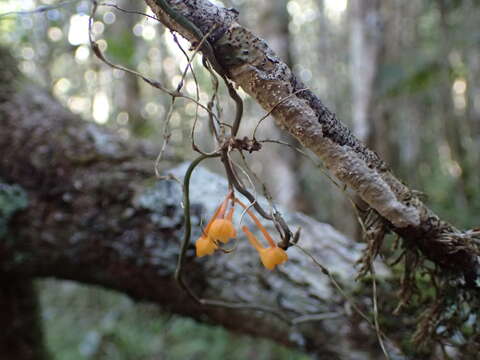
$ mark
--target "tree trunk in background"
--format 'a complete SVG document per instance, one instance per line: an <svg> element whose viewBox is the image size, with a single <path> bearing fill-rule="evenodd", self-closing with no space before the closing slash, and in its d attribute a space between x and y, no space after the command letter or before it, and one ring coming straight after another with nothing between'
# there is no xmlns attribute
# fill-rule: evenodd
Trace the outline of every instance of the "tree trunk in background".
<svg viewBox="0 0 480 360"><path fill-rule="evenodd" d="M442 94L445 99L442 104L450 107L450 111L443 111L445 137L450 149L453 166L450 171L451 176L455 178L458 196L458 208L480 208L480 203L476 196L479 180L478 167L480 163L479 147L480 121L480 99L479 92L480 66L478 46L478 39L465 38L465 43L458 44L458 37L464 38L465 34L471 33L472 24L477 24L480 13L480 7L478 2L466 1L456 5L442 0L438 0L437 4L440 14L440 27L443 41L439 58L443 60Z"/></svg>
<svg viewBox="0 0 480 360"><path fill-rule="evenodd" d="M377 96L373 100L372 133L368 141L369 145L383 157L395 171L409 179L408 175L412 174L411 169L416 168L419 160L421 135L425 130L426 122L430 123L431 118L421 122L424 110L416 104L412 106L415 99L406 94L396 95L391 95L388 88L383 88L383 93L379 94L378 88L385 84L386 79L378 77L376 85L377 89ZM399 0L381 2L379 11L382 36L378 64L385 70L384 77L397 70L402 62L406 52L415 50L407 48L419 37L416 33L416 21L420 13L421 4L412 2L406 2ZM399 108L404 110L398 113Z"/></svg>
<svg viewBox="0 0 480 360"><path fill-rule="evenodd" d="M284 146L264 144L265 150L256 155L253 161L253 167L262 170L257 173L266 183L276 202L293 210L305 209L300 185L298 169L301 161L299 154L291 149ZM290 50L289 21L290 19L286 8L287 0L270 1L266 0L257 1L251 12L250 20L254 25L260 36L265 39L286 63L292 66L292 56ZM259 133L262 138L273 139L294 144L299 144L294 138L283 132L275 125L273 117L269 116L261 125ZM257 122L252 121L250 125L252 132Z"/></svg>
<svg viewBox="0 0 480 360"><path fill-rule="evenodd" d="M142 137L149 132L150 127L147 119L141 115L142 104L138 77L127 72L123 72L122 82L115 80L121 84L113 91L112 98L118 110L117 114L125 111L128 115L128 127L134 135ZM146 51L144 41L137 41L133 33L134 26L139 18L130 14L117 13L116 21L111 25L109 25L108 36L113 38L120 39L127 45L125 51L131 51L131 56L130 54L121 59L115 61L121 63L125 66L131 68L135 62L134 58L138 56L145 56ZM122 0L117 2L117 5L123 8L139 11L144 11L143 3L139 3L134 5L130 2ZM126 58L131 58L131 63L124 63ZM120 124L124 126L127 124Z"/></svg>
<svg viewBox="0 0 480 360"><path fill-rule="evenodd" d="M444 0L437 0L438 7L440 14L440 29L442 36L442 43L439 50L441 62L441 82L439 92L440 97L442 126L445 143L448 154L442 156L451 164L445 166L449 171L450 175L455 178L457 196L455 197L455 201L459 202L458 208L467 208L469 203L468 188L470 168L468 163L464 163L467 158L463 144L467 135L465 132L466 115L457 114L455 110L456 105L453 100L453 90L452 86L455 80L452 76L452 67L450 63L451 54L454 50L451 32L450 22L449 3ZM464 114L465 106L461 110ZM456 172L455 168L460 169Z"/></svg>
<svg viewBox="0 0 480 360"><path fill-rule="evenodd" d="M480 52L478 48L471 47L467 52L467 60L469 71L469 75L467 89L468 93L468 99L467 106L470 124L470 128L472 129L472 135L476 138L480 137Z"/></svg>
<svg viewBox="0 0 480 360"><path fill-rule="evenodd" d="M137 76L133 75L129 73L125 73L123 82L124 88L122 93L119 98L124 100L115 103L123 105L119 106L119 111L125 111L128 115L128 121L129 127L134 135L140 137L145 136L145 128L148 128L147 120L141 116L141 112L140 89Z"/></svg>
<svg viewBox="0 0 480 360"><path fill-rule="evenodd" d="M290 66L294 66L294 61L292 57L290 46L290 34L289 29L290 17L287 11L287 6L288 0L279 0L274 2L267 0L255 1L255 4L252 8L251 15L253 16L252 20L255 24L255 27L259 33L269 44L272 48L280 57L284 62Z"/></svg>
<svg viewBox="0 0 480 360"><path fill-rule="evenodd" d="M470 137L468 140L468 157L470 160L470 165L474 171L472 172L471 187L480 183L480 172L474 170L479 168L480 162L480 50L478 46L469 46L465 51L465 55L468 72L466 93L467 99L467 118L470 131ZM475 25L480 15L480 5L478 2L470 1L466 10L467 13L465 17L468 21L469 31L472 27L471 23ZM476 205L480 206L480 202ZM478 38L476 38L477 42L478 45Z"/></svg>
<svg viewBox="0 0 480 360"><path fill-rule="evenodd" d="M471 189L469 193L474 191L473 187L480 183L480 173L477 171L480 164L480 52L478 47L471 47L465 51L469 70L467 81L467 116L470 132L470 137L468 140L468 151L467 155L469 160L469 165L472 170L470 184ZM480 201L477 201L477 207L480 206Z"/></svg>
<svg viewBox="0 0 480 360"><path fill-rule="evenodd" d="M350 2L351 9L350 42L350 54L352 97L352 129L355 135L362 141L369 144L375 143L371 140L373 124L372 105L375 94L375 81L378 71L380 51L383 45L381 12L380 9L381 0L365 0L363 1L354 1ZM379 133L378 136L385 136L386 134Z"/></svg>
<svg viewBox="0 0 480 360"><path fill-rule="evenodd" d="M44 346L44 339L41 324L37 294L32 279L19 276L11 276L0 271L0 325L1 329L0 342L0 358L7 360L44 360L48 359L47 353Z"/></svg>

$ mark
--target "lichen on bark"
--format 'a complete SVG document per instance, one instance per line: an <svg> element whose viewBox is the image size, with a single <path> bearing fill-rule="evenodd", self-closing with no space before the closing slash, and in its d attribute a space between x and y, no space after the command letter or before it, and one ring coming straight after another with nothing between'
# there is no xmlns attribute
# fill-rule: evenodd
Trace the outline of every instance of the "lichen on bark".
<svg viewBox="0 0 480 360"><path fill-rule="evenodd" d="M28 206L28 198L26 192L18 185L12 185L4 183L0 180L0 239L4 237L7 233L8 227L8 222L13 215L17 212L24 209Z"/></svg>

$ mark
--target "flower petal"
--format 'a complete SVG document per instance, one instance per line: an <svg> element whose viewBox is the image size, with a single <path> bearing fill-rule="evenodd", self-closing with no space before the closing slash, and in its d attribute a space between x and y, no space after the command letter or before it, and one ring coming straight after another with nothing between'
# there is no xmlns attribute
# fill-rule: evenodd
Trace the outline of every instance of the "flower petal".
<svg viewBox="0 0 480 360"><path fill-rule="evenodd" d="M236 237L236 231L231 221L227 219L215 219L212 223L210 227L207 235L215 241L219 241L225 243L229 241L229 239Z"/></svg>
<svg viewBox="0 0 480 360"><path fill-rule="evenodd" d="M275 246L276 247L270 247L259 250L260 258L262 263L267 269L272 270L278 265L282 264L288 260L288 256L284 250L280 248Z"/></svg>
<svg viewBox="0 0 480 360"><path fill-rule="evenodd" d="M211 255L218 247L213 240L212 240L208 237L202 235L200 238L198 238L195 244L196 248L196 256L198 257L202 257L206 255Z"/></svg>

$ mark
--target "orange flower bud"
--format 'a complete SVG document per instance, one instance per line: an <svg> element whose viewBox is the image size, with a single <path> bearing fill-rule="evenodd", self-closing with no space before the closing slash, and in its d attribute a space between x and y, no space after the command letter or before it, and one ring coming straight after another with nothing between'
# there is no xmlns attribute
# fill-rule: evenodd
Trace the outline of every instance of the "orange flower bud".
<svg viewBox="0 0 480 360"><path fill-rule="evenodd" d="M203 235L199 238L198 238L195 244L196 248L196 256L198 257L202 257L206 255L211 255L218 247L213 240L206 236Z"/></svg>
<svg viewBox="0 0 480 360"><path fill-rule="evenodd" d="M230 238L236 237L236 231L231 220L227 219L215 219L211 224L208 231L208 236L215 241L219 241L224 243L228 242Z"/></svg>
<svg viewBox="0 0 480 360"><path fill-rule="evenodd" d="M245 233L249 241L252 245L258 252L262 263L267 269L272 270L278 265L282 264L288 260L288 256L284 250L276 246L277 245L266 247L268 248L263 247L256 237L252 234L246 226L243 226L242 229Z"/></svg>
<svg viewBox="0 0 480 360"><path fill-rule="evenodd" d="M288 260L288 256L284 250L280 248L275 246L276 247L272 247L264 248L259 250L260 258L262 263L267 269L272 270L278 265L282 264Z"/></svg>

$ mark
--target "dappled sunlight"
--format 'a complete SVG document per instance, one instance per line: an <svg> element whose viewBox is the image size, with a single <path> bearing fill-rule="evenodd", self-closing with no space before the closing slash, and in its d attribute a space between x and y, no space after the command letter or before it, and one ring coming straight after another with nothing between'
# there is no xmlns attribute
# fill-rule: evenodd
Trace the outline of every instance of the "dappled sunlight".
<svg viewBox="0 0 480 360"><path fill-rule="evenodd" d="M22 11L31 10L35 8L36 2L33 0L25 0L21 1L15 0L3 0L1 1L0 2L0 13L5 13L15 11Z"/></svg>
<svg viewBox="0 0 480 360"><path fill-rule="evenodd" d="M457 78L454 82L452 88L453 92L457 95L462 95L465 93L467 86L465 79L461 78Z"/></svg>
<svg viewBox="0 0 480 360"><path fill-rule="evenodd" d="M465 79L461 78L457 78L453 83L452 88L452 92L453 102L456 112L456 113L460 115L464 113L466 108L466 98L465 94L467 89L467 83Z"/></svg>
<svg viewBox="0 0 480 360"><path fill-rule="evenodd" d="M129 118L129 114L126 112L120 112L117 116L116 120L119 125L124 126L128 124Z"/></svg>
<svg viewBox="0 0 480 360"><path fill-rule="evenodd" d="M109 117L110 111L110 106L109 97L103 92L97 92L94 97L93 106L93 119L98 123L102 124L106 123Z"/></svg>
<svg viewBox="0 0 480 360"><path fill-rule="evenodd" d="M347 8L348 0L324 0L325 7L327 11L328 16L333 17L331 18L336 18L340 17L344 13ZM359 1L357 0L352 0L355 1Z"/></svg>
<svg viewBox="0 0 480 360"><path fill-rule="evenodd" d="M60 41L63 37L63 30L58 27L53 26L48 29L48 37L52 42L56 42Z"/></svg>
<svg viewBox="0 0 480 360"><path fill-rule="evenodd" d="M55 95L60 96L65 95L71 88L71 82L69 79L65 78L62 78L58 80L53 87L53 91Z"/></svg>
<svg viewBox="0 0 480 360"><path fill-rule="evenodd" d="M88 31L88 16L85 14L76 14L70 17L70 25L68 33L68 40L71 45L77 45L86 44L89 42Z"/></svg>
<svg viewBox="0 0 480 360"><path fill-rule="evenodd" d="M90 99L85 97L77 96L73 96L68 99L68 103L67 104L70 110L75 113L80 114L84 114L89 112L90 111L91 103Z"/></svg>
<svg viewBox="0 0 480 360"><path fill-rule="evenodd" d="M80 46L79 46L75 52L75 58L78 63L82 63L87 61L90 55L90 49L88 46L84 45Z"/></svg>

